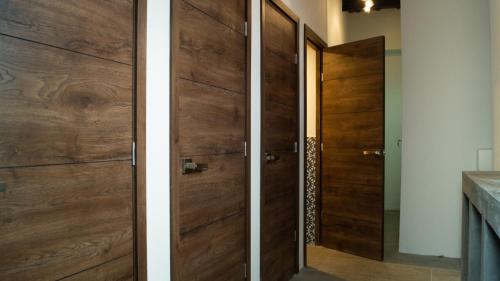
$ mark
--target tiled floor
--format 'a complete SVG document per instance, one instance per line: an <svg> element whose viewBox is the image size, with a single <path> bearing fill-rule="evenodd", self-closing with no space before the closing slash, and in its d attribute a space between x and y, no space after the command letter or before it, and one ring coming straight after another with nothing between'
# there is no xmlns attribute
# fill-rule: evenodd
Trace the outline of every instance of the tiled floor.
<svg viewBox="0 0 500 281"><path fill-rule="evenodd" d="M294 281L317 281L321 280L330 281L460 281L459 260L439 257L433 257L401 254L397 252L398 246L399 213L388 213L386 216L386 249L385 254L386 258L384 262L379 262L347 254L318 246L308 246L307 250L308 264L312 269L307 269L303 272L295 277ZM327 274L320 274L317 270Z"/></svg>

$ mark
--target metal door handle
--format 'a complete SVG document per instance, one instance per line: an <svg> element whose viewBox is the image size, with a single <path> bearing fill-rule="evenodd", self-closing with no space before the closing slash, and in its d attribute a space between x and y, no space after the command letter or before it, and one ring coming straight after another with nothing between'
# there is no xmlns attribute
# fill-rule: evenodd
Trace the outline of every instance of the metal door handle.
<svg viewBox="0 0 500 281"><path fill-rule="evenodd" d="M186 158L181 160L182 172L182 174L188 174L195 173L199 173L208 169L208 164L201 164L193 162L191 158Z"/></svg>
<svg viewBox="0 0 500 281"><path fill-rule="evenodd" d="M363 155L367 156L372 155L374 155L380 157L385 156L385 150L381 149L371 149L367 150L363 150Z"/></svg>
<svg viewBox="0 0 500 281"><path fill-rule="evenodd" d="M265 158L267 162L272 162L276 161L280 159L279 157L280 156L275 154L269 153L265 153Z"/></svg>

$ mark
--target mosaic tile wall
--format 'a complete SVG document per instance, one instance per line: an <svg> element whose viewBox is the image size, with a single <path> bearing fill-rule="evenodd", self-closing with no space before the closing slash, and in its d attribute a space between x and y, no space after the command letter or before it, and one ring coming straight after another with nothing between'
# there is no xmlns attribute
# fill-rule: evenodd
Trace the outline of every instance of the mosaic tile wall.
<svg viewBox="0 0 500 281"><path fill-rule="evenodd" d="M306 214L306 243L309 244L314 245L316 241L315 240L316 198L316 189L317 181L316 177L317 145L317 137L308 137L306 147L306 207L307 205Z"/></svg>

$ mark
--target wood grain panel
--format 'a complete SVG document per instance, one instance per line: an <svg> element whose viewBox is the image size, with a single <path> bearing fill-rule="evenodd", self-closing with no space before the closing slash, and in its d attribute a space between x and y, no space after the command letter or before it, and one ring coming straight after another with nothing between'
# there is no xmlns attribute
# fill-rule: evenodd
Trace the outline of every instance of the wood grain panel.
<svg viewBox="0 0 500 281"><path fill-rule="evenodd" d="M371 75L356 77L329 80L324 82L325 84L325 91L323 95L332 97L324 100L324 106L337 114L344 113L349 113L373 111L383 111L384 105L384 98L380 94L384 86L384 76L376 73L375 75Z"/></svg>
<svg viewBox="0 0 500 281"><path fill-rule="evenodd" d="M339 114L331 114L334 112L325 106L325 109L322 120L324 146L329 146L337 148L359 148L359 152L362 153L362 149L375 148L379 148L384 146L384 111L372 112L366 112Z"/></svg>
<svg viewBox="0 0 500 281"><path fill-rule="evenodd" d="M179 131L177 140L179 147L181 156L198 155L202 155L243 152L244 148L245 132L243 129L245 127L246 105L246 97L241 94L182 79L179 79L176 85L179 96L178 103L179 125L178 129Z"/></svg>
<svg viewBox="0 0 500 281"><path fill-rule="evenodd" d="M186 235L190 232L196 231L209 225L226 217L235 215L243 212L245 207L245 157L241 154L224 154L226 155L208 156L200 156L192 158L194 162L206 164L209 167L204 172L182 175L179 170L179 208L178 212L180 224L180 235Z"/></svg>
<svg viewBox="0 0 500 281"><path fill-rule="evenodd" d="M69 163L124 159L130 159L131 152L132 120L132 69L128 66L86 56L0 35L0 113L0 167Z"/></svg>
<svg viewBox="0 0 500 281"><path fill-rule="evenodd" d="M295 62L295 56L298 50L298 38L296 17L288 14L289 10L281 1L263 0L263 28L262 39L263 43L262 64L262 152L264 153L262 161L261 198L261 280L266 281L288 281L297 272L297 247L296 243L297 217L298 163L298 153L294 150L298 137L298 66ZM280 158L274 161L266 161L265 156L268 152Z"/></svg>
<svg viewBox="0 0 500 281"><path fill-rule="evenodd" d="M133 255L129 254L98 266L82 272L71 276L67 278L61 279L64 281L85 281L89 280L96 281L133 281Z"/></svg>
<svg viewBox="0 0 500 281"><path fill-rule="evenodd" d="M378 37L364 40L327 48L325 49L323 73L324 73L324 81L368 75L374 75L379 74L384 71L385 41L384 37Z"/></svg>
<svg viewBox="0 0 500 281"><path fill-rule="evenodd" d="M263 203L264 205L281 197L293 195L296 191L297 185L296 177L297 163L295 160L296 156L295 152L274 152L281 159L274 162L265 163L261 195L262 193Z"/></svg>
<svg viewBox="0 0 500 281"><path fill-rule="evenodd" d="M29 168L16 168L0 169L0 180L6 185L7 191L0 195L0 249L3 258L0 266L0 280L56 280L128 254L132 252L132 169L129 161L105 163L45 166Z"/></svg>
<svg viewBox="0 0 500 281"><path fill-rule="evenodd" d="M265 149L265 152L282 151L294 151L294 143L297 139L297 128L298 122L296 114L296 109L280 104L272 102L268 102L265 106L264 111L265 116L263 122L262 130L266 132L263 138L263 145Z"/></svg>
<svg viewBox="0 0 500 281"><path fill-rule="evenodd" d="M172 281L219 281L245 280L245 266L247 259L247 162L244 152L244 143L246 139L247 105L247 40L243 33L247 1L183 0L173 0L172 5L172 128L173 132L171 172L172 176ZM182 161L187 157L204 168L194 173L182 174Z"/></svg>
<svg viewBox="0 0 500 281"><path fill-rule="evenodd" d="M242 34L245 32L244 27L244 23L246 20L246 0L220 0L216 1L198 0L185 0L186 2L202 11L217 20Z"/></svg>
<svg viewBox="0 0 500 281"><path fill-rule="evenodd" d="M219 281L245 280L244 275L244 264L246 259L245 242L245 218L244 213L240 212L209 224L195 232L191 232L181 236L174 245L175 251L179 254L176 266L177 270L174 276L175 280L210 280Z"/></svg>
<svg viewBox="0 0 500 281"><path fill-rule="evenodd" d="M383 188L379 185L364 185L348 183L340 183L337 181L332 182L327 180L323 186L323 191L322 195L324 204L328 206L336 206L334 210L326 209L322 212L326 214L325 219L326 219L325 224L327 224L328 216L330 214L352 219L363 220L381 224L381 217L377 216L373 216L373 214L381 212L381 202L383 202Z"/></svg>
<svg viewBox="0 0 500 281"><path fill-rule="evenodd" d="M380 252L383 251L383 246L378 241L384 237L380 234L384 231L380 227L380 223L371 223L366 221L356 220L349 218L328 216L331 218L335 218L322 226L321 239L323 246L344 252L372 259L379 260L380 258ZM370 236L370 239L365 238Z"/></svg>
<svg viewBox="0 0 500 281"><path fill-rule="evenodd" d="M3 0L0 5L0 33L30 40L66 49L112 60L132 65L133 33L133 0L127 0L32 0L28 1L8 0Z"/></svg>
<svg viewBox="0 0 500 281"><path fill-rule="evenodd" d="M241 93L246 93L246 82L245 77L246 71L245 36L213 19L204 12L181 0L175 0L173 3L178 14L177 18L190 19L182 21L183 24L174 24L173 36L179 40L174 40L173 46L177 61L176 76L182 78L198 82Z"/></svg>
<svg viewBox="0 0 500 281"><path fill-rule="evenodd" d="M265 95L266 102L274 102L294 108L297 106L297 77L296 64L292 61L287 61L271 52L264 52L264 61L267 62L263 64L264 72L263 80L264 88L268 91L274 93L271 95Z"/></svg>
<svg viewBox="0 0 500 281"><path fill-rule="evenodd" d="M385 49L383 36L332 47L325 49L323 66L324 78L321 108L321 133L323 148L321 155L321 183L322 187L321 204L321 244L326 247L377 260L383 259L384 168L384 133ZM372 154L364 155L365 151Z"/></svg>
<svg viewBox="0 0 500 281"><path fill-rule="evenodd" d="M297 48L296 27L295 22L291 19L282 11L278 8L274 8L274 4L267 6L272 8L265 9L265 22L266 20L265 31L263 34L265 53L272 53L280 57L284 60L293 63L295 59L295 55L297 52Z"/></svg>
<svg viewBox="0 0 500 281"><path fill-rule="evenodd" d="M384 163L383 159L377 156L365 156L360 149L346 149L344 148L336 149L325 147L322 156L322 163L324 170L329 172L323 174L326 186L328 182L343 183L348 183L370 185L383 186L384 182L383 174L384 170ZM363 167L363 172L359 171L360 167Z"/></svg>

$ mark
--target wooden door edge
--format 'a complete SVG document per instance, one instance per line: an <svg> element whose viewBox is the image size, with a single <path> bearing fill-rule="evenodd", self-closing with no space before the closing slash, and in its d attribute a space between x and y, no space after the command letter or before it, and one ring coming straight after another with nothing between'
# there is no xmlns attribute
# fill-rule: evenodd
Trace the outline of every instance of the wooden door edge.
<svg viewBox="0 0 500 281"><path fill-rule="evenodd" d="M135 196L134 207L135 211L134 226L135 237L134 242L134 279L140 281L147 281L147 236L146 199L146 58L147 30L147 0L135 0L134 27L135 52L134 56L135 110L135 126L136 158L137 160L135 168Z"/></svg>

